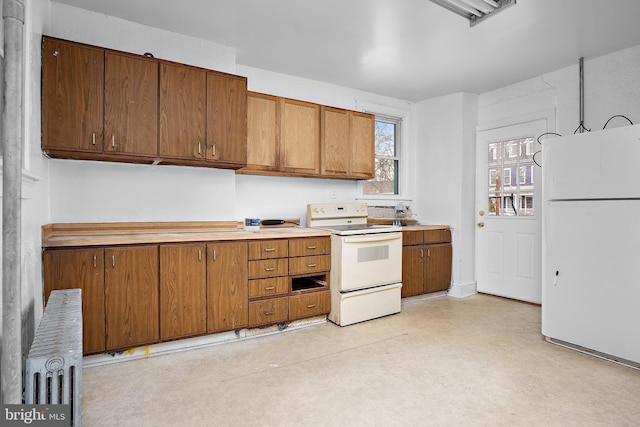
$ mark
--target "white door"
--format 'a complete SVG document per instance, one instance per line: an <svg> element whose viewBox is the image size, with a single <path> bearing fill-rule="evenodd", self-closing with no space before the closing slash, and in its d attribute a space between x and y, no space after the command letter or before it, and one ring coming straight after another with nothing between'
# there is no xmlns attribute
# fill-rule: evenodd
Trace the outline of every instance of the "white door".
<svg viewBox="0 0 640 427"><path fill-rule="evenodd" d="M543 156L534 154L541 148L536 138L547 131L547 119L540 119L517 124L479 131L477 140L476 183L477 190L476 205L476 272L478 292L492 294L535 303L541 303L541 169L537 164Z"/></svg>

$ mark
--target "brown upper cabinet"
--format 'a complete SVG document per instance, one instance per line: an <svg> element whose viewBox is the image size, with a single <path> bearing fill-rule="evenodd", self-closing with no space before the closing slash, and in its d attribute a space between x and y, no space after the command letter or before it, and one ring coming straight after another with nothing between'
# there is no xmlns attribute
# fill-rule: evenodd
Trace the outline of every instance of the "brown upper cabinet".
<svg viewBox="0 0 640 427"><path fill-rule="evenodd" d="M253 92L248 92L247 113L247 146L248 150L247 167L239 171L243 173L335 178L346 179L368 179L374 176L374 116L370 114L341 109Z"/></svg>
<svg viewBox="0 0 640 427"><path fill-rule="evenodd" d="M322 107L322 174L348 178L363 179L368 179L374 176L374 116L370 114L328 107Z"/></svg>
<svg viewBox="0 0 640 427"><path fill-rule="evenodd" d="M179 64L162 62L160 66L160 154L161 162L193 165L198 166L213 166L227 168L237 168L245 166L247 157L246 132L247 78L219 73L210 72L197 68Z"/></svg>
<svg viewBox="0 0 640 427"><path fill-rule="evenodd" d="M279 162L280 112L278 97L254 92L248 92L247 97L247 165L246 170L267 171L278 171Z"/></svg>
<svg viewBox="0 0 640 427"><path fill-rule="evenodd" d="M280 171L312 175L319 175L320 167L320 105L284 98L280 98L281 112L280 159Z"/></svg>
<svg viewBox="0 0 640 427"><path fill-rule="evenodd" d="M131 54L43 36L42 107L42 149L50 157L146 163L163 163L238 169L246 164L246 104L247 78Z"/></svg>
<svg viewBox="0 0 640 427"><path fill-rule="evenodd" d="M42 59L43 66L42 77L42 147L45 152L60 150L81 153L98 153L103 151L104 50L65 42L53 39L45 38L43 42Z"/></svg>
<svg viewBox="0 0 640 427"><path fill-rule="evenodd" d="M157 144L158 66L156 61L140 56L114 52L55 39L43 38L42 110L42 145L45 152L54 157L106 160L112 157L134 162L151 163L157 154Z"/></svg>
<svg viewBox="0 0 640 427"><path fill-rule="evenodd" d="M161 63L160 68L160 130L159 157L165 159L204 160L206 148L205 134L206 130L206 72L192 67L177 64Z"/></svg>

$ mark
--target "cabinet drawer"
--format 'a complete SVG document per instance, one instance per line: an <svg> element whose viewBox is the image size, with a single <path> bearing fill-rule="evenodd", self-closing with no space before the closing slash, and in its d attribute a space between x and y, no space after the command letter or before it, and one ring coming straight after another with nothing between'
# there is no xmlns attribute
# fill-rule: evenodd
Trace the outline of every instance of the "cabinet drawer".
<svg viewBox="0 0 640 427"><path fill-rule="evenodd" d="M288 277L277 277L275 278L249 280L249 298L254 298L268 296L272 296L280 294L288 294Z"/></svg>
<svg viewBox="0 0 640 427"><path fill-rule="evenodd" d="M322 237L318 238L298 238L289 240L289 257L297 257L315 255L326 255L330 253L331 244L329 237Z"/></svg>
<svg viewBox="0 0 640 427"><path fill-rule="evenodd" d="M289 258L289 274L294 275L311 273L316 272L329 271L331 266L331 255L320 255L318 256L313 256L294 258Z"/></svg>
<svg viewBox="0 0 640 427"><path fill-rule="evenodd" d="M260 278L282 276L288 275L288 258L282 258L284 259L262 260L249 261L249 279Z"/></svg>
<svg viewBox="0 0 640 427"><path fill-rule="evenodd" d="M281 258L288 257L288 239L281 239L279 240L272 240L250 241L249 244L249 260Z"/></svg>
<svg viewBox="0 0 640 427"><path fill-rule="evenodd" d="M285 298L277 298L252 302L249 303L249 326L251 327L269 324L274 324L284 322L288 320L288 298L284 297Z"/></svg>
<svg viewBox="0 0 640 427"><path fill-rule="evenodd" d="M327 291L312 293L291 297L289 299L289 320L301 319L329 313L330 309L330 292Z"/></svg>
<svg viewBox="0 0 640 427"><path fill-rule="evenodd" d="M424 230L424 243L432 243L451 242L451 233L450 229L439 229L435 230Z"/></svg>
<svg viewBox="0 0 640 427"><path fill-rule="evenodd" d="M424 236L422 230L411 231L403 230L402 233L403 242L403 246L414 245L418 245L424 243Z"/></svg>

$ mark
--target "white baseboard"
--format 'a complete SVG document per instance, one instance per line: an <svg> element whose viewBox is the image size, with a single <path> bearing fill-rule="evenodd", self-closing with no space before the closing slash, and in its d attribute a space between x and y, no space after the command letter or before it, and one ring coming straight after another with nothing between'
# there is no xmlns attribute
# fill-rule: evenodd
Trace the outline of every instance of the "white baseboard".
<svg viewBox="0 0 640 427"><path fill-rule="evenodd" d="M463 298L477 294L477 283L472 281L471 283L453 284L449 290L448 295L452 297L459 298Z"/></svg>

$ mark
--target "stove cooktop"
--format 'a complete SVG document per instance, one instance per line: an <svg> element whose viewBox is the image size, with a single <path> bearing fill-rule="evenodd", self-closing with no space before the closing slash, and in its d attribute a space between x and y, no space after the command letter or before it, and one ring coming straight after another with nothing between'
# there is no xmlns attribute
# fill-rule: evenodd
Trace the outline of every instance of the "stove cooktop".
<svg viewBox="0 0 640 427"><path fill-rule="evenodd" d="M316 226L317 228L321 228L329 230L338 235L372 234L376 233L401 232L401 226L380 225L364 224L352 224L350 225L340 225L320 226Z"/></svg>

